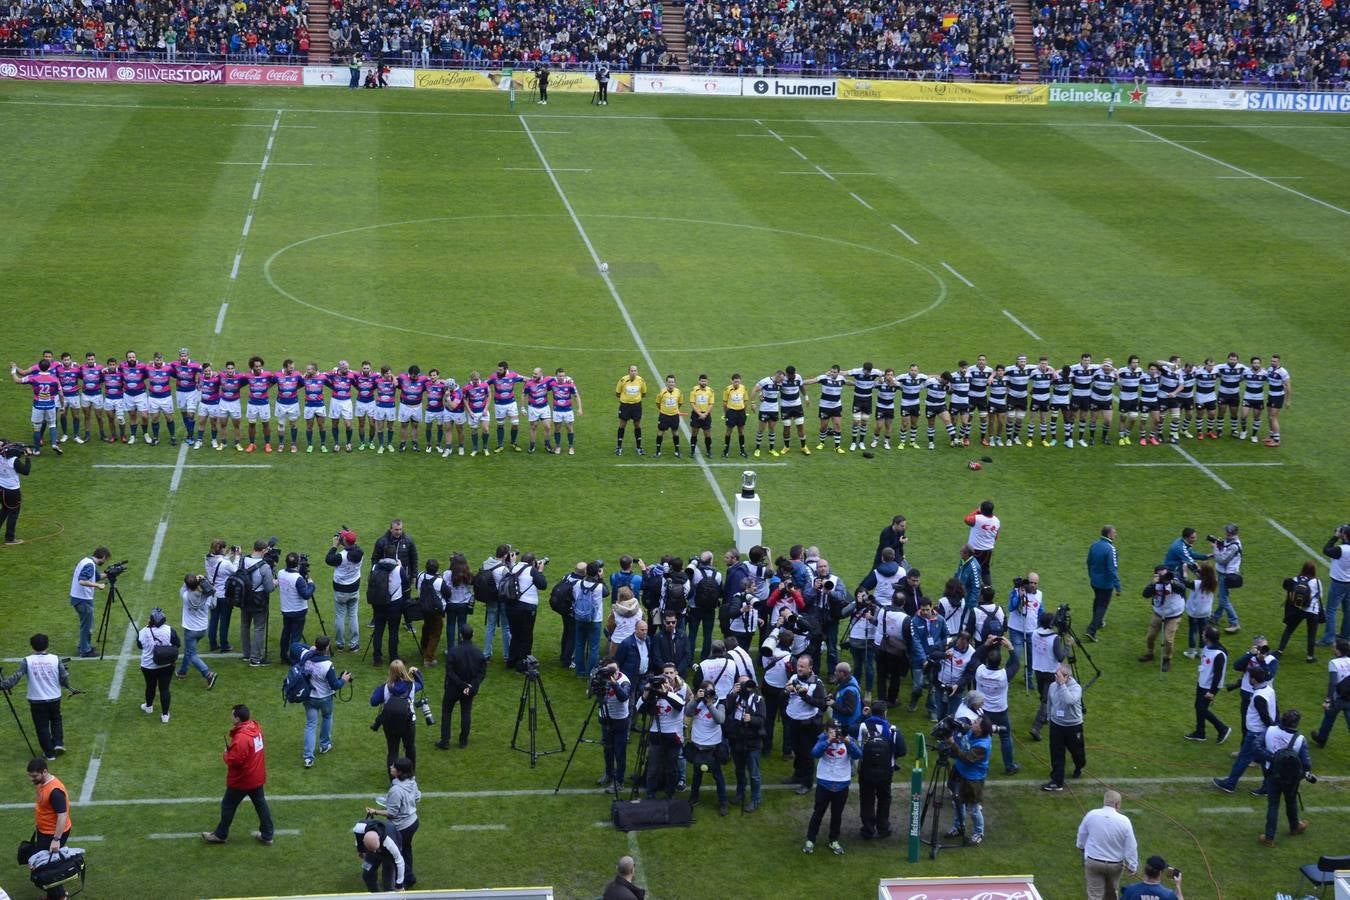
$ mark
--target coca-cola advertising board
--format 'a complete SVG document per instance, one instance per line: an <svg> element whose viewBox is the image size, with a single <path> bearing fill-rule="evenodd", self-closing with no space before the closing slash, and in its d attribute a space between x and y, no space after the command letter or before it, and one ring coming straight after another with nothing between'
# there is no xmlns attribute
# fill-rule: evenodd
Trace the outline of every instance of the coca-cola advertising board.
<svg viewBox="0 0 1350 900"><path fill-rule="evenodd" d="M298 66L260 65L225 65L225 80L226 84L297 86L303 84L303 67Z"/></svg>

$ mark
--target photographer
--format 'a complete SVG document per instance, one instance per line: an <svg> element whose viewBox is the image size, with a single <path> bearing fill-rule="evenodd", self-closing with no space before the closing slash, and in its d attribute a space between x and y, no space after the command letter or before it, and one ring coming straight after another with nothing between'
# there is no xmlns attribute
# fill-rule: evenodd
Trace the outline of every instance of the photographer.
<svg viewBox="0 0 1350 900"><path fill-rule="evenodd" d="M820 559L815 562L814 577L801 592L805 605L805 613L820 634L826 656L823 661L831 673L838 662L838 630L841 620L847 615L843 610L850 601L850 596L842 579L832 574L828 560ZM813 647L813 663L818 669L822 664L820 642Z"/></svg>
<svg viewBox="0 0 1350 900"><path fill-rule="evenodd" d="M21 509L22 500L20 476L25 476L31 472L31 455L27 448L15 443L0 442L0 523L3 527L5 544L11 546L19 545L24 542L16 537L16 528Z"/></svg>
<svg viewBox="0 0 1350 900"><path fill-rule="evenodd" d="M685 571L692 599L688 612L691 655L694 645L698 642L700 627L703 632L700 660L710 655L713 627L723 596L722 576L712 565L713 553L706 550L690 561Z"/></svg>
<svg viewBox="0 0 1350 900"><path fill-rule="evenodd" d="M467 747L471 724L473 701L480 689L487 672L487 662L483 651L473 644L473 627L467 621L459 626L458 641L447 653L441 712L442 717L440 739L436 744L437 749L450 750L451 715L456 705L460 708L461 715L459 737L459 748Z"/></svg>
<svg viewBox="0 0 1350 900"><path fill-rule="evenodd" d="M939 702L939 717L953 713L960 703L960 688L973 659L975 650L971 643L970 636L965 632L960 632L950 641L949 645L937 660L938 664L937 685L941 695Z"/></svg>
<svg viewBox="0 0 1350 900"><path fill-rule="evenodd" d="M898 767L897 759L908 753L903 734L886 720L888 706L883 700L877 700L864 709L865 717L859 726L858 741L861 751L858 773L860 794L861 839L886 838L891 835L890 812L893 776Z"/></svg>
<svg viewBox="0 0 1350 900"><path fill-rule="evenodd" d="M678 761L683 741L683 724L684 710L689 698L689 692L672 663L666 663L660 676L651 676L644 687L638 709L649 716L649 748L645 778L647 799L654 799L659 788L669 798L674 797L678 782Z"/></svg>
<svg viewBox="0 0 1350 900"><path fill-rule="evenodd" d="M418 575L415 589L416 603L422 618L423 626L419 649L423 665L429 667L435 666L444 625L444 607L449 591L438 560L431 558L425 562L425 571Z"/></svg>
<svg viewBox="0 0 1350 900"><path fill-rule="evenodd" d="M944 621L948 634L953 636L962 630L967 610L965 603L965 586L958 578L950 578L946 583L941 596L935 605L938 614Z"/></svg>
<svg viewBox="0 0 1350 900"><path fill-rule="evenodd" d="M751 646L760 629L761 623L759 604L753 590L754 584L753 579L747 579L742 582L745 590L727 597L722 606L720 614L720 624L723 637L735 636L740 645L747 648Z"/></svg>
<svg viewBox="0 0 1350 900"><path fill-rule="evenodd" d="M499 573L499 595L505 599L510 635L509 653L506 661L508 668L516 669L526 657L532 655L534 632L539 603L540 591L548 587L543 571L549 558L537 559L534 553L527 552L520 557L520 561ZM509 584L513 578L516 584Z"/></svg>
<svg viewBox="0 0 1350 900"><path fill-rule="evenodd" d="M809 754L817 760L815 771L816 783L815 800L802 853L812 853L826 809L830 811L829 848L835 855L842 855L844 851L839 841L843 810L847 802L852 778L852 761L862 758L862 750L856 741L848 735L844 726L836 722L830 724L814 743ZM806 792L799 788L798 794ZM804 786L809 788L809 780Z"/></svg>
<svg viewBox="0 0 1350 900"><path fill-rule="evenodd" d="M1227 793L1234 793L1239 779L1252 762L1259 759L1263 751L1265 731L1277 723L1277 704L1276 693L1266 670L1258 665L1252 665L1244 675L1244 682L1249 682L1253 688L1250 705L1246 709L1243 716L1245 733L1234 764L1228 776L1223 779L1218 778L1212 779L1212 785Z"/></svg>
<svg viewBox="0 0 1350 900"><path fill-rule="evenodd" d="M1131 884L1121 889L1120 900L1184 900L1181 888L1182 875L1179 869L1169 868L1162 857L1156 855L1150 857L1145 863L1142 881ZM1161 879L1164 872L1168 873L1174 886L1170 889L1162 885Z"/></svg>
<svg viewBox="0 0 1350 900"><path fill-rule="evenodd" d="M309 563L307 558L293 552L286 554L285 568L276 578L283 621L280 642L280 655L283 662L292 663L289 653L292 643L304 642L303 632L310 599L315 593L316 585L309 577Z"/></svg>
<svg viewBox="0 0 1350 900"><path fill-rule="evenodd" d="M936 720L939 700L934 685L937 667L931 659L944 652L948 641L946 622L939 616L930 598L926 597L919 601L918 613L906 623L909 632L910 660L912 683L908 712L915 712L918 708L918 702L926 687L929 691L926 706L931 720Z"/></svg>
<svg viewBox="0 0 1350 900"><path fill-rule="evenodd" d="M851 668L847 662L838 662L834 672L835 694L827 702L833 721L843 726L850 735L856 735L857 726L864 716L862 694L856 679L852 674Z"/></svg>
<svg viewBox="0 0 1350 900"><path fill-rule="evenodd" d="M398 748L402 745L403 755L415 762L416 756L415 741L416 707L421 707L428 720L428 725L433 724L425 698L418 697L424 686L418 667L406 667L401 659L394 659L389 666L387 681L373 689L369 705L380 709L371 730L384 729L387 745L386 768L391 767L399 757Z"/></svg>
<svg viewBox="0 0 1350 900"><path fill-rule="evenodd" d="M1143 598L1151 601L1152 614L1146 638L1146 652L1138 658L1138 662L1149 662L1155 658L1155 645L1160 632L1163 636L1163 655L1161 665L1161 672L1170 672L1175 635L1185 611L1186 584L1165 566L1157 566L1151 580L1142 590Z"/></svg>
<svg viewBox="0 0 1350 900"><path fill-rule="evenodd" d="M218 674L211 670L198 653L198 643L207 633L211 613L217 605L213 586L207 576L189 573L185 575L183 585L180 589L184 650L178 669L177 678L185 678L189 666L195 667L206 680L208 690L214 687Z"/></svg>
<svg viewBox="0 0 1350 900"><path fill-rule="evenodd" d="M1206 561L1200 564L1198 570L1188 570L1186 574L1188 578L1187 586L1188 590L1185 606L1188 621L1188 649L1182 654L1194 659L1197 655L1197 643L1204 631L1209 625L1218 584L1216 572L1212 561Z"/></svg>
<svg viewBox="0 0 1350 900"><path fill-rule="evenodd" d="M1290 639L1300 624L1306 624L1306 662L1316 663L1314 648L1315 632L1322 610L1322 585L1316 574L1316 565L1310 560L1303 564L1299 576L1285 579L1283 583L1286 594L1283 622L1285 626L1275 653L1278 658L1282 655Z"/></svg>
<svg viewBox="0 0 1350 900"><path fill-rule="evenodd" d="M454 553L450 560L448 573L443 576L442 595L449 594L445 598L445 621L444 628L446 636L447 656L457 640L472 611L474 602L473 587L473 578L467 558L461 553Z"/></svg>
<svg viewBox="0 0 1350 900"><path fill-rule="evenodd" d="M610 71L608 66L603 62L599 62L595 70L595 78L597 86L597 105L607 105L608 101L608 92L610 77ZM694 454L691 449L691 456Z"/></svg>
<svg viewBox="0 0 1350 900"><path fill-rule="evenodd" d="M302 643L296 643L291 650L292 658L303 659L305 674L309 681L309 694L303 702L306 720L303 742L303 762L306 769L314 765L317 733L317 749L320 754L328 753L332 746L331 737L334 707L333 696L346 684L351 683L353 676L349 671L338 673L330 658L330 638L321 634L307 651Z"/></svg>
<svg viewBox="0 0 1350 900"><path fill-rule="evenodd" d="M819 758L821 754L812 754L820 729L822 712L828 705L824 683L813 673L810 654L803 653L796 657L796 670L784 688L786 700L785 711L788 734L794 756L793 774L782 783L797 785L796 793L802 796L810 792L812 785L812 756Z"/></svg>
<svg viewBox="0 0 1350 900"><path fill-rule="evenodd" d="M376 557L368 576L366 596L374 617L374 632L372 639L374 667L381 667L385 659L381 651L387 630L388 653L390 660L399 660L399 630L403 618L404 602L403 586L404 580L403 566L396 557L396 548L390 544L381 548L377 543Z"/></svg>
<svg viewBox="0 0 1350 900"><path fill-rule="evenodd" d="M93 650L92 640L94 623L93 599L95 590L105 590L109 583L97 572L110 560L110 551L105 547L97 547L91 555L79 560L75 566L70 588L70 603L77 613L79 621L79 635L77 651L81 658L96 658L99 654Z"/></svg>
<svg viewBox="0 0 1350 900"><path fill-rule="evenodd" d="M998 733L1000 738L1001 757L1006 775L1015 775L1021 768L1014 762L1012 731L1008 710L1008 689L1017 673L1021 661L1013 644L1007 637L991 635L974 656L974 671L968 675L969 681L985 699L981 712ZM1006 664L1002 656L1005 650L1007 654Z"/></svg>
<svg viewBox="0 0 1350 900"><path fill-rule="evenodd" d="M722 727L726 717L725 707L717 696L712 682L705 680L700 684L693 701L685 706L684 716L691 721L690 741L685 748L685 758L694 768L691 785L690 805L698 805L703 773L711 770L716 785L718 801L718 815L725 816L728 812L728 799L724 774L722 770L724 740Z"/></svg>
<svg viewBox="0 0 1350 900"><path fill-rule="evenodd" d="M414 575L419 571L419 556L415 541L404 531L404 522L400 519L393 519L388 529L377 541L373 549L374 559L386 558L383 551L392 547L394 557L402 565L402 595L408 597Z"/></svg>
<svg viewBox="0 0 1350 900"><path fill-rule="evenodd" d="M1025 577L1015 577L1008 601L1007 632L1015 650L1029 663L1030 659L1030 634L1036 629L1044 602L1043 595L1039 588L1040 581L1038 573L1029 571ZM1024 680L1026 688L1031 689L1033 682L1032 670L1029 664L1025 668Z"/></svg>
<svg viewBox="0 0 1350 900"><path fill-rule="evenodd" d="M249 660L250 666L257 667L265 665L265 644L270 608L270 594L277 588L272 566L266 559L269 553L274 552L268 542L259 539L255 541L250 556L241 560L238 570L247 587L247 596L240 609L242 658Z"/></svg>
<svg viewBox="0 0 1350 900"><path fill-rule="evenodd" d="M738 659L728 656L724 641L717 640L712 643L712 655L700 663L695 669L695 678L700 685L705 680L710 683L718 700L723 700L729 693L740 673L740 667Z"/></svg>
<svg viewBox="0 0 1350 900"><path fill-rule="evenodd" d="M736 791L732 801L746 812L754 812L760 805L762 788L760 766L765 718L765 700L759 693L753 676L742 674L727 698L724 729L729 742L736 775ZM745 805L746 781L749 780L750 798L749 806Z"/></svg>
<svg viewBox="0 0 1350 900"><path fill-rule="evenodd" d="M1219 629L1207 624L1203 634L1204 646L1199 652L1198 678L1195 699L1196 726L1194 731L1183 736L1188 740L1201 741L1206 740L1205 723L1213 724L1217 731L1217 740L1220 744L1227 740L1232 730L1211 711L1211 704L1223 685L1228 663L1228 652L1221 644Z"/></svg>
<svg viewBox="0 0 1350 900"><path fill-rule="evenodd" d="M887 707L892 707L897 703L901 680L909 669L909 642L906 636L910 616L902 608L909 602L907 589L900 587L894 591L892 605L879 606L874 613L874 626L872 630L872 656L875 661L877 695L885 700Z"/></svg>
<svg viewBox="0 0 1350 900"><path fill-rule="evenodd" d="M353 829L358 857L362 860L362 878L368 890L372 893L380 891L402 891L405 874L405 864L399 844L398 830L392 825L371 820L356 823Z"/></svg>
<svg viewBox="0 0 1350 900"><path fill-rule="evenodd" d="M1255 689L1252 676L1253 670L1260 668L1265 672L1267 682L1273 683L1279 668L1279 659L1270 653L1268 643L1264 635L1254 635L1250 649L1233 663L1233 672L1242 674L1240 681L1228 684L1227 690L1239 689L1240 703L1240 718L1244 724L1243 735L1246 733L1247 712Z"/></svg>
<svg viewBox="0 0 1350 900"><path fill-rule="evenodd" d="M416 808L422 796L413 773L413 761L401 756L390 767L391 782L385 801L383 810L367 807L365 811L367 818L383 816L396 832L404 865L403 889L411 888L417 881L413 868L413 840L420 824Z"/></svg>
<svg viewBox="0 0 1350 900"><path fill-rule="evenodd" d="M635 634L638 623L646 624L646 620L642 615L641 605L633 591L628 585L624 584L615 591L610 613L605 624L605 629L608 635L608 649L606 655L613 656L618 654L620 646ZM570 607L573 583L569 583L566 577L563 581L567 590L567 602Z"/></svg>
<svg viewBox="0 0 1350 900"><path fill-rule="evenodd" d="M1329 739L1338 715L1343 715L1349 730L1350 728L1350 640L1338 638L1335 647L1335 655L1328 663L1328 684L1326 696L1322 703L1324 712L1322 721L1317 731L1312 736L1312 741L1323 748Z"/></svg>
<svg viewBox="0 0 1350 900"><path fill-rule="evenodd" d="M226 601L226 580L237 571L241 552L238 546L228 546L226 540L217 538L213 540L204 561L206 576L213 590L215 602L210 611L207 627L208 644L211 652L230 653L235 649L229 642L229 635L233 606Z"/></svg>
<svg viewBox="0 0 1350 900"><path fill-rule="evenodd" d="M903 567L896 561L896 550L890 546L879 550L880 560L859 585L859 591L865 591L876 597L881 605L888 605L896 587L903 584L907 574Z"/></svg>
<svg viewBox="0 0 1350 900"><path fill-rule="evenodd" d="M687 672L692 665L689 644L684 634L679 628L679 618L673 613L667 613L661 617L661 630L649 639L649 650L651 655L649 671L656 672L668 664L674 665L676 672Z"/></svg>
<svg viewBox="0 0 1350 900"><path fill-rule="evenodd" d="M1035 741L1041 741L1041 729L1048 717L1048 693L1060 664L1067 656L1067 645L1071 638L1059 634L1056 624L1057 613L1043 611L1040 615L1039 626L1030 636L1031 666L1033 670L1039 699L1039 707L1030 730L1030 736Z"/></svg>
<svg viewBox="0 0 1350 900"><path fill-rule="evenodd" d="M631 728L630 705L633 683L611 656L606 658L593 675L587 694L598 699L605 767L604 775L596 782L599 787L606 787L613 783L617 791L625 788L628 736Z"/></svg>
<svg viewBox="0 0 1350 900"><path fill-rule="evenodd" d="M1238 537L1239 528L1236 524L1230 523L1224 526L1224 538L1219 538L1209 534L1206 538L1214 548L1213 556L1218 576L1218 592L1216 596L1217 605L1214 611L1212 622L1217 625L1222 617L1227 616L1229 623L1224 629L1225 633L1237 633L1240 629L1239 617L1230 597L1230 591L1243 587L1243 577L1240 571L1243 550L1241 541Z"/></svg>
<svg viewBox="0 0 1350 900"><path fill-rule="evenodd" d="M1290 835L1299 835L1308 829L1309 822L1298 818L1300 801L1299 790L1303 782L1316 783L1307 742L1298 732L1301 716L1299 710L1289 709L1281 715L1279 723L1267 729L1263 737L1263 755L1265 778L1261 792L1267 797L1267 812L1264 832L1258 841L1265 846L1273 848L1280 803L1284 802Z"/></svg>
<svg viewBox="0 0 1350 900"><path fill-rule="evenodd" d="M1007 630L1007 617L1003 610L995 601L995 587L986 583L981 590L979 604L966 612L961 629L971 635L972 642L981 646L991 637L1002 636Z"/></svg>
<svg viewBox="0 0 1350 900"><path fill-rule="evenodd" d="M47 635L38 632L29 639L33 653L21 659L16 669L0 683L0 690L9 693L21 678L28 677L26 693L34 729L44 756L48 760L55 760L58 753L64 753L64 734L61 708L62 688L70 688L67 666L60 658L48 650L49 640Z"/></svg>
<svg viewBox="0 0 1350 900"><path fill-rule="evenodd" d="M1325 604L1326 622L1320 641L1321 646L1331 646L1335 636L1350 639L1350 524L1340 526L1323 547L1322 552L1330 561L1330 583L1327 600ZM1338 614L1341 620L1340 631L1336 631Z"/></svg>
<svg viewBox="0 0 1350 900"><path fill-rule="evenodd" d="M162 724L170 721L170 688L173 672L173 664L179 654L180 640L178 634L168 625L163 609L155 606L150 612L147 625L139 630L136 643L141 652L140 667L145 683L145 701L139 708L148 715L154 712L153 703L157 689L159 694Z"/></svg>
<svg viewBox="0 0 1350 900"><path fill-rule="evenodd" d="M784 760L792 757L790 739L785 716L786 700L786 686L793 672L793 659L790 649L791 634L779 629L762 641L759 649L760 663L764 680L763 692L765 721L764 726L764 747L772 752L774 745L774 732L777 723L782 719L783 725L781 748Z"/></svg>
<svg viewBox="0 0 1350 900"><path fill-rule="evenodd" d="M573 588L573 612L576 622L574 669L577 677L584 679L597 667L604 617L604 598L608 595L609 589L604 580L604 563L598 559L587 563L585 576Z"/></svg>
<svg viewBox="0 0 1350 900"><path fill-rule="evenodd" d="M332 544L325 557L325 563L334 569L332 583L335 610L334 641L336 649L354 651L360 649L360 624L358 610L360 590L360 568L365 552L357 545L358 535L348 529L344 528L333 536Z"/></svg>
<svg viewBox="0 0 1350 900"><path fill-rule="evenodd" d="M866 591L859 589L854 601L844 608L842 612L848 619L847 641L853 660L853 669L861 675L863 688L868 696L872 695L875 677L874 649L877 642L875 619L878 612L878 608Z"/></svg>
<svg viewBox="0 0 1350 900"><path fill-rule="evenodd" d="M983 717L976 717L971 723L968 731L953 733L948 737L947 742L954 759L949 787L952 794L955 814L953 824L945 836L952 838L963 836L965 817L969 812L973 833L966 839L970 845L979 845L984 840L984 821L982 805L983 788L988 774L992 743L988 724Z"/></svg>
<svg viewBox="0 0 1350 900"><path fill-rule="evenodd" d="M1054 681L1049 685L1046 700L1049 712L1051 769L1049 781L1042 786L1042 790L1052 792L1062 791L1064 787L1064 772L1066 751L1072 756L1074 763L1073 778L1080 777L1086 761L1083 727L1084 718L1081 687L1074 678L1069 666L1061 664L1054 673Z"/></svg>

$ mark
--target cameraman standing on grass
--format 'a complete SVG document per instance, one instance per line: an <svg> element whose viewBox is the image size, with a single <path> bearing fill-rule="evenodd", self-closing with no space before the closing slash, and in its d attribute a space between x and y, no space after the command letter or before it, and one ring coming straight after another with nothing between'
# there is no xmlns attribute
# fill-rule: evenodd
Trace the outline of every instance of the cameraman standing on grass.
<svg viewBox="0 0 1350 900"><path fill-rule="evenodd" d="M1243 578L1240 572L1242 557L1242 543L1238 536L1239 527L1235 524L1229 522L1224 529L1224 538L1220 539L1212 535L1207 537L1214 549L1213 557L1218 575L1218 592L1216 596L1217 604L1213 613L1212 622L1217 625L1222 617L1226 615L1230 624L1224 628L1225 633L1235 633L1241 630L1239 618L1230 596L1230 590L1241 588L1243 584Z"/></svg>
<svg viewBox="0 0 1350 900"><path fill-rule="evenodd" d="M92 645L94 612L93 603L94 591L108 588L108 582L97 573L110 559L110 551L105 547L97 547L91 555L79 560L75 567L70 588L70 603L77 613L79 620L79 635L77 651L81 658L92 658L98 656Z"/></svg>
<svg viewBox="0 0 1350 900"><path fill-rule="evenodd" d="M238 571L248 587L241 609L241 649L243 658L249 660L250 666L257 667L265 665L265 643L270 607L270 593L277 588L272 566L264 559L270 549L268 542L259 539L255 541L250 556L241 561Z"/></svg>
<svg viewBox="0 0 1350 900"><path fill-rule="evenodd" d="M947 742L954 759L950 785L955 813L953 825L946 834L947 838L963 837L965 816L969 813L973 830L967 841L972 845L980 845L984 838L984 820L982 806L983 789L987 778L992 747L992 739L987 721L980 715L973 720L968 731L960 734L953 733L948 736Z"/></svg>
<svg viewBox="0 0 1350 900"><path fill-rule="evenodd" d="M803 796L812 789L812 749L817 743L823 711L828 705L824 684L812 671L811 656L804 652L796 658L796 670L784 688L786 700L785 713L789 739L793 754L793 774L782 783L796 785L796 793ZM814 758L820 758L820 754L814 754Z"/></svg>
<svg viewBox="0 0 1350 900"><path fill-rule="evenodd" d="M207 681L207 690L213 689L218 674L211 670L198 654L198 643L207 633L211 612L215 609L216 601L213 586L206 576L190 573L185 576L183 586L180 590L184 649L176 677L185 678L189 666L195 667Z"/></svg>
<svg viewBox="0 0 1350 900"><path fill-rule="evenodd" d="M1086 763L1083 729L1084 715L1082 701L1082 688L1074 678L1068 665L1060 664L1054 674L1054 681L1049 686L1047 693L1047 703L1049 710L1051 771L1049 780L1041 789L1050 793L1064 790L1064 769L1066 751L1072 756L1075 766L1072 777L1079 778Z"/></svg>
<svg viewBox="0 0 1350 900"><path fill-rule="evenodd" d="M847 734L844 726L834 721L815 742L809 754L817 761L815 770L816 782L815 802L802 851L805 855L812 853L826 809L830 812L828 848L837 856L845 852L839 841L843 811L848 799L852 777L852 761L862 758L862 750L855 740ZM799 794L809 789L810 775L799 790Z"/></svg>
<svg viewBox="0 0 1350 900"><path fill-rule="evenodd" d="M240 558L240 548L228 546L224 539L213 539L204 561L206 576L213 588L215 601L209 615L207 629L208 644L211 652L231 653L234 649L228 640L233 608L226 600L226 580L237 571Z"/></svg>
<svg viewBox="0 0 1350 900"><path fill-rule="evenodd" d="M304 642L303 630L309 606L309 600L313 597L316 587L309 575L309 564L307 556L303 560L299 554L292 552L287 554L284 571L276 577L279 592L280 610L283 620L280 642L280 658L287 664L291 663L290 648L293 643Z"/></svg>
<svg viewBox="0 0 1350 900"><path fill-rule="evenodd" d="M1331 646L1335 637L1350 639L1350 525L1341 525L1321 550L1330 561L1330 583L1327 601L1324 605L1326 616L1326 623L1319 643L1323 646ZM1337 617L1339 613L1341 620L1340 630L1337 632ZM7 544L10 536L7 532Z"/></svg>
<svg viewBox="0 0 1350 900"><path fill-rule="evenodd" d="M291 649L292 657L297 660L304 659L304 672L310 683L309 696L303 701L306 719L303 747L303 758L305 769L314 766L316 730L318 741L317 751L321 754L329 752L332 748L331 736L335 694L345 685L352 681L352 674L345 670L339 675L330 658L330 638L321 634L307 652L302 642L297 642Z"/></svg>
<svg viewBox="0 0 1350 900"><path fill-rule="evenodd" d="M1151 662L1155 657L1155 644L1160 632L1163 636L1163 656L1160 669L1163 673L1170 671L1175 635L1185 612L1186 585L1173 571L1162 565L1155 568L1152 581L1143 588L1142 596L1152 602L1152 615L1146 638L1146 652L1138 658L1138 662Z"/></svg>
<svg viewBox="0 0 1350 900"><path fill-rule="evenodd" d="M24 542L16 537L16 527L22 504L20 476L29 474L31 467L30 453L22 445L7 443L0 446L0 522L4 529L4 544L11 546L19 545Z"/></svg>
<svg viewBox="0 0 1350 900"><path fill-rule="evenodd" d="M28 677L27 694L31 717L41 750L47 760L55 760L58 754L64 752L64 734L61 710L62 687L70 688L67 667L58 656L49 652L49 640L47 635L38 632L29 639L33 653L23 658L16 669L0 685L0 689L7 693L24 677Z"/></svg>
<svg viewBox="0 0 1350 900"><path fill-rule="evenodd" d="M665 792L667 798L673 797L677 787L678 763L682 743L684 708L689 699L689 694L673 663L665 663L659 682L649 682L645 688L638 709L650 716L647 770L645 774L647 799L654 799L659 788Z"/></svg>
<svg viewBox="0 0 1350 900"><path fill-rule="evenodd" d="M514 669L528 656L532 654L535 624L538 610L540 593L548 586L543 571L549 558L537 559L534 553L527 552L521 556L519 564L499 573L499 593L506 601L506 609L511 637L507 662L508 667Z"/></svg>
<svg viewBox="0 0 1350 900"><path fill-rule="evenodd" d="M360 646L360 625L358 609L360 589L360 566L365 553L357 544L358 535L345 528L334 535L332 546L326 554L325 563L333 568L333 585L335 611L334 640L337 650L356 651Z"/></svg>
<svg viewBox="0 0 1350 900"><path fill-rule="evenodd" d="M606 787L613 783L617 790L624 790L625 783L628 737L631 725L630 714L630 701L633 689L632 680L623 672L612 657L607 657L592 679L588 693L598 699L605 769L605 774L596 782L599 787Z"/></svg>

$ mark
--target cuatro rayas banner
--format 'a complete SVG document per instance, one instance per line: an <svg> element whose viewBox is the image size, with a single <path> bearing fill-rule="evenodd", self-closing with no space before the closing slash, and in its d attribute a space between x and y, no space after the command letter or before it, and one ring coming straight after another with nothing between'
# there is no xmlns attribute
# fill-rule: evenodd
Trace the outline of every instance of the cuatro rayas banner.
<svg viewBox="0 0 1350 900"><path fill-rule="evenodd" d="M1003 105L1047 105L1049 94L1048 85L983 84L960 82L926 82L852 79L839 79L837 93L839 99L923 102L998 104Z"/></svg>

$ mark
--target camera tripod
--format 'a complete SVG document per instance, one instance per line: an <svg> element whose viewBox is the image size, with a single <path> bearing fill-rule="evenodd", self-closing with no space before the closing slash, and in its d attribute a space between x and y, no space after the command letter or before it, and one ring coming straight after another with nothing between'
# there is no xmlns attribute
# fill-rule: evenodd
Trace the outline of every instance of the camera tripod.
<svg viewBox="0 0 1350 900"><path fill-rule="evenodd" d="M930 773L930 782L923 801L920 819L920 840L930 846L929 859L936 859L940 850L946 848L957 848L967 846L963 835L961 844L942 844L940 827L941 813L945 803L951 766L950 753L945 749L939 749L937 759ZM931 811L932 818L930 823L928 818ZM923 835L927 824L927 836Z"/></svg>
<svg viewBox="0 0 1350 900"><path fill-rule="evenodd" d="M25 728L12 701L11 692L9 689L2 689L6 702L20 732L23 737L29 751L30 757L37 757L41 755L36 753L30 741ZM3 677L3 667L0 667L0 677Z"/></svg>
<svg viewBox="0 0 1350 900"><path fill-rule="evenodd" d="M401 627L411 635L414 642L421 644L416 630L411 621L406 619L405 613L401 612L399 618L399 622L389 626L391 630ZM375 640L376 630L372 630L362 654L361 661L365 662ZM380 648L376 646L376 655L380 656ZM321 630L325 627L320 615Z"/></svg>
<svg viewBox="0 0 1350 900"><path fill-rule="evenodd" d="M108 591L101 617L100 625L96 633L96 639L100 646L99 659L103 659L106 652L106 643L109 631L111 609L114 598L118 601L128 620L134 632L138 630L136 623L128 608L120 591L117 586L117 576L107 576L108 586Z"/></svg>
<svg viewBox="0 0 1350 900"><path fill-rule="evenodd" d="M539 757L552 754L565 752L565 744L551 702L543 685L541 675L537 667L528 667L524 673L525 679L522 689L516 722L510 746L513 750L517 750L530 754L530 767L534 768ZM538 721L539 717L538 700L542 696L547 713L559 740L559 749L538 750ZM528 747L519 746L518 741L521 724L528 711Z"/></svg>
<svg viewBox="0 0 1350 900"><path fill-rule="evenodd" d="M1072 639L1067 651L1065 660L1068 664L1075 680L1081 684L1084 691L1091 687L1102 675L1102 670L1095 662L1079 637L1070 624L1066 624L1060 631L1061 638L1066 635ZM1079 651L1093 671L1091 679L1084 683L1080 677L1078 665L1078 655Z"/></svg>
<svg viewBox="0 0 1350 900"><path fill-rule="evenodd" d="M647 781L648 754L651 734L650 727L652 720L652 708L639 701L638 707L641 711L641 719L638 726L639 737L634 765L630 800L637 800L640 791ZM659 734L660 730L659 715L656 720ZM662 773L668 778L674 773Z"/></svg>
<svg viewBox="0 0 1350 900"><path fill-rule="evenodd" d="M598 710L600 711L600 723L603 736L607 721L612 721L603 706L604 698L598 694L594 699L591 707L586 716L579 733L555 788L555 797L559 792L578 750L582 743L599 743L603 745L603 738L599 741L585 737L586 733L593 718ZM612 793L615 801L619 800L618 778L612 778L608 793ZM629 721L625 720L624 727L628 727Z"/></svg>

